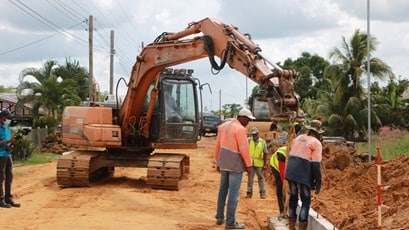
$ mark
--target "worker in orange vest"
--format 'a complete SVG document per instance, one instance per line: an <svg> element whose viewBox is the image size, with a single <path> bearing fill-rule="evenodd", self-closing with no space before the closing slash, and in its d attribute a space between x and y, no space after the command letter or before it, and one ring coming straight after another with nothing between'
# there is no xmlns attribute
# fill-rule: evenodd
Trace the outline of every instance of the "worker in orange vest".
<svg viewBox="0 0 409 230"><path fill-rule="evenodd" d="M245 127L249 124L250 121L255 119L250 110L246 109L241 109L237 118L222 124L218 129L218 136L215 147L215 158L217 169L220 173L221 176L217 202L216 219L216 224L220 225L224 223L224 214L227 198L226 219L225 229L244 229L245 225L236 221L236 211L239 199L239 195L243 173L245 170L250 174L251 166L250 150L247 138L247 131Z"/></svg>
<svg viewBox="0 0 409 230"><path fill-rule="evenodd" d="M307 229L309 212L311 201L311 190L314 189L316 194L320 192L322 180L320 164L322 157L322 144L320 141L324 132L322 128L322 123L318 120L312 120L309 124L305 126L307 133L299 134L293 141L291 145L291 150L288 155L288 159L286 167L285 178L288 182L290 194L289 209L289 229L294 230L297 219L297 214L296 212L299 196L302 203L298 218L299 224L298 230L303 230Z"/></svg>

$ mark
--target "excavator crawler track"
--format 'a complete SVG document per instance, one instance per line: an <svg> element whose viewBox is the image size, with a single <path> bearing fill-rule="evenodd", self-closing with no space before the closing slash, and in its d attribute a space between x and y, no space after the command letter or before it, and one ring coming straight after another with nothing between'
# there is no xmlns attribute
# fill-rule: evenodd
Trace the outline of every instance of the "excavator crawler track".
<svg viewBox="0 0 409 230"><path fill-rule="evenodd" d="M156 153L149 159L147 175L147 184L153 188L158 189L179 190L179 184L180 180L184 178L185 174L189 172L190 169L189 156L182 154Z"/></svg>
<svg viewBox="0 0 409 230"><path fill-rule="evenodd" d="M57 163L57 182L59 186L64 187L80 187L89 186L91 180L96 172L99 172L99 170L95 171L94 174L90 172L90 167L92 159L93 158L98 156L98 153L86 153L78 151L74 151L66 155L62 155L59 159Z"/></svg>

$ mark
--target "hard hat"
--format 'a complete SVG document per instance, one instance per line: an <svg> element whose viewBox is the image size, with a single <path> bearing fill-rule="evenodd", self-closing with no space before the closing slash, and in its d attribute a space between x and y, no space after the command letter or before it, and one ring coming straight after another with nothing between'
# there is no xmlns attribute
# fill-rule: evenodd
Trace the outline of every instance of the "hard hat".
<svg viewBox="0 0 409 230"><path fill-rule="evenodd" d="M253 120L257 119L253 116L251 111L247 109L243 108L245 109L240 110L238 116L243 116L247 117L252 120Z"/></svg>
<svg viewBox="0 0 409 230"><path fill-rule="evenodd" d="M257 128L255 127L253 127L250 132L250 134L254 134L252 135L257 134L259 133L259 132Z"/></svg>

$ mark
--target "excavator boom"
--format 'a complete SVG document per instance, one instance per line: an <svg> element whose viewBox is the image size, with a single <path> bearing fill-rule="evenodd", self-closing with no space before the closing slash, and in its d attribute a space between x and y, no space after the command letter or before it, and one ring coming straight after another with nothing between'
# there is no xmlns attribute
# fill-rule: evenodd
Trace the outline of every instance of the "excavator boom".
<svg viewBox="0 0 409 230"><path fill-rule="evenodd" d="M249 38L240 32L236 27L225 24L216 19L206 18L201 21L190 23L187 29L174 33L164 33L157 38L154 43L150 44L143 49L138 57L136 62L133 66L127 94L119 114L120 125L124 136L130 135L130 130L135 130L135 121L139 121L141 117L142 102L147 92L149 86L162 69L167 67L203 58L208 57L214 69L220 70L227 64L269 91L268 97L270 102L270 113L272 120L287 120L288 113L298 112L298 99L296 94L293 89L293 78L296 76L294 71L283 70L276 65L272 66L268 66L269 61L265 59L260 55L261 49ZM216 62L214 56L220 57L221 62L219 66ZM197 35L192 38L185 38L191 35ZM145 129L144 133L148 133Z"/></svg>

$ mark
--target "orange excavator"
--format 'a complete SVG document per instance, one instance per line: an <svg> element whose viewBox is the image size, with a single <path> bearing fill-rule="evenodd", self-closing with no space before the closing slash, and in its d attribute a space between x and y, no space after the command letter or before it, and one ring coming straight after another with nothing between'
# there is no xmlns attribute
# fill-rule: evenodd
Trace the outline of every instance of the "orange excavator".
<svg viewBox="0 0 409 230"><path fill-rule="evenodd" d="M169 69L173 66L207 57L213 69L220 70L227 64L258 84L268 93L264 96L269 103L269 113L272 121L286 121L298 116L298 97L293 88L294 71L284 70L261 55L261 48L252 41L249 35L239 32L238 28L223 23L216 19L206 18L199 21L190 23L186 29L175 33L163 33L152 43L143 48L134 65L127 85L128 91L121 106L114 107L102 106L69 106L64 109L62 121L62 139L64 143L80 146L77 150L65 153L59 159L57 165L57 182L62 187L72 187L89 186L91 181L102 176L109 176L113 174L115 167L138 167L147 168L147 184L153 188L179 190L179 181L190 171L189 155L177 153L177 149L193 149L200 138L199 131L198 79L193 78L193 70L179 69ZM154 149L174 149L176 153L159 153ZM215 60L215 56L221 60L219 65Z"/></svg>

